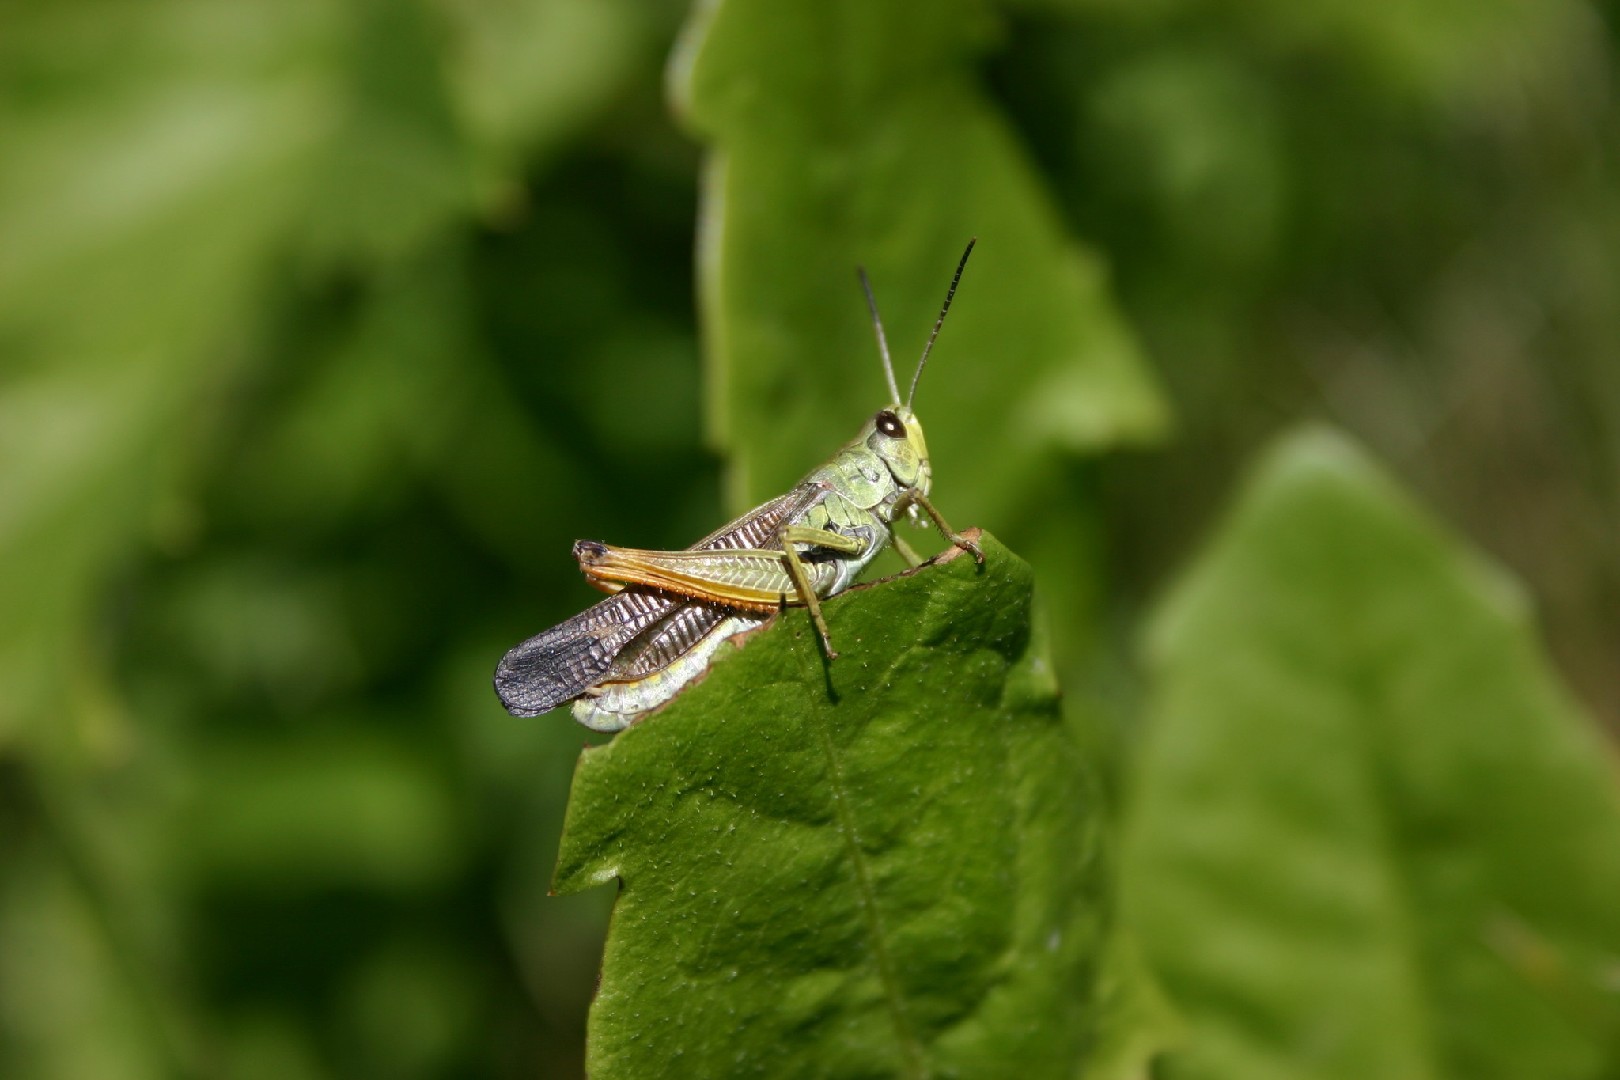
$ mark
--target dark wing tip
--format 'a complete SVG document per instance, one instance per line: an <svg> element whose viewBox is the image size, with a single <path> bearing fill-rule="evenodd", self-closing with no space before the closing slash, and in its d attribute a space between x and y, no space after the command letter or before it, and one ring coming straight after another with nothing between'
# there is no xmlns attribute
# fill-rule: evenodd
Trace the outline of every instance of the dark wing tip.
<svg viewBox="0 0 1620 1080"><path fill-rule="evenodd" d="M608 669L609 659L597 638L577 631L572 620L524 641L507 652L496 669L493 680L495 692L509 713L522 717L538 716L573 700L594 684Z"/></svg>
<svg viewBox="0 0 1620 1080"><path fill-rule="evenodd" d="M508 713L514 716L527 718L541 715L555 707L555 703L548 703L544 696L534 694L530 687L498 668L493 680L495 693Z"/></svg>

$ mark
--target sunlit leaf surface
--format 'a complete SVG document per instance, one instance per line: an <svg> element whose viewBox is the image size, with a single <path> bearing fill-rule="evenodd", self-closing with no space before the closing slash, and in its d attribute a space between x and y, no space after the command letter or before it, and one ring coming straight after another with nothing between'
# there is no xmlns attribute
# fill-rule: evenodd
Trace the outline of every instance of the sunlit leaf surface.
<svg viewBox="0 0 1620 1080"><path fill-rule="evenodd" d="M1049 664L1030 627L1030 570L987 536L985 567L964 556L832 601L827 615L841 658L825 667L803 611L790 612L661 712L583 756L576 774L556 881L561 890L621 880L588 1049L594 1077L652 1076L676 1062L690 1075L831 1076L1073 1076L1096 1037L1095 981L1105 912L1098 794L1061 718Z"/></svg>

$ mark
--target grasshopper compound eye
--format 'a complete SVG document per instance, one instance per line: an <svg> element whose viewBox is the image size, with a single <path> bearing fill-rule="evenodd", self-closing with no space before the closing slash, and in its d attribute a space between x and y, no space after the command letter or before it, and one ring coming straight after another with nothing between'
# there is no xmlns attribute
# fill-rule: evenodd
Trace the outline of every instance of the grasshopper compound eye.
<svg viewBox="0 0 1620 1080"><path fill-rule="evenodd" d="M887 409L878 413L875 419L876 430L887 437L897 439L906 437L906 430L904 424L894 413Z"/></svg>

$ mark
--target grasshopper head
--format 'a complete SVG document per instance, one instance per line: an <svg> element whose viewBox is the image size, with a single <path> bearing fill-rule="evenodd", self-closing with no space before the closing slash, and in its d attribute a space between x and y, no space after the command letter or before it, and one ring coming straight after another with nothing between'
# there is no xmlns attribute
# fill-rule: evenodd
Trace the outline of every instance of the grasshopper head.
<svg viewBox="0 0 1620 1080"><path fill-rule="evenodd" d="M920 423L911 407L922 372L944 321L967 261L977 239L970 240L958 263L940 311L915 370L905 404L899 404L899 389L874 295L864 269L858 269L858 276L866 296L886 377L895 402L877 413L862 432L859 440L881 459L903 493L911 493L926 498L930 492L931 470L926 444ZM918 504L906 501L903 494L900 503L914 522L918 521Z"/></svg>
<svg viewBox="0 0 1620 1080"><path fill-rule="evenodd" d="M913 490L924 496L928 495L931 483L931 470L926 443L920 422L909 407L895 404L878 412L868 424L864 440L868 448L881 459L901 489Z"/></svg>

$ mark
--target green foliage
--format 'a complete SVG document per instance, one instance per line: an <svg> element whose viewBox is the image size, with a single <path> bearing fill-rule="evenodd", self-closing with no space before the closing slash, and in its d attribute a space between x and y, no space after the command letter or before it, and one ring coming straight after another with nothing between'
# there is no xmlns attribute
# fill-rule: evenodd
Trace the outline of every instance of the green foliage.
<svg viewBox="0 0 1620 1080"><path fill-rule="evenodd" d="M1208 794L1249 808L1264 827L1229 837L1215 881L1249 881L1279 920L1205 904L1174 859L1130 890L1159 936L1111 926L1085 990L1096 1011L1034 1053L1085 1040L1089 1080L1139 1080L1169 1030L1186 1037L1163 1071L1196 1071L1257 1000L1280 1009L1257 1046L1303 1076L1333 1031L1284 1025L1366 989L1374 963L1406 963L1377 1052L1395 1056L1417 1030L1451 1076L1494 1053L1536 1075L1614 1074L1613 937L1596 898L1614 894L1611 856L1576 854L1613 833L1610 752L1579 734L1480 576L1425 548L1390 510L1375 552L1356 528L1289 550L1293 525L1210 557L1255 568L1229 613L1350 609L1290 635L1168 629L1144 724L1130 648L1144 609L1229 493L1231 476L1279 423L1318 415L1345 430L1529 585L1560 668L1603 718L1619 718L1620 364L1619 111L1610 3L1422 0L1399 4L1076 0L650 4L635 0L14 1L0 19L0 1075L31 1078L578 1076L610 897L546 895L580 731L560 717L520 724L500 712L486 681L502 649L592 600L566 553L578 536L650 547L683 546L721 521L721 469L734 503L776 490L825 457L885 396L853 266L869 265L905 381L966 237L981 241L916 402L931 437L938 503L954 524L990 526L1034 566L1080 769L1114 815L1124 761L1148 727L1133 836L1199 837L1200 801L1167 822L1155 808L1181 681L1231 636L1259 672L1287 672L1298 701L1264 682L1280 734L1355 741L1383 785L1340 818L1298 817L1247 781L1276 762L1221 755ZM1289 827L1323 843L1351 899L1410 884L1376 923L1301 917L1287 870L1321 862ZM1052 857L1046 901L1105 913L1105 867ZM1187 976L1257 933L1254 990ZM1370 814L1423 840L1354 862L1344 845ZM1378 672L1398 677L1399 737L1358 696ZM1363 553L1354 581L1282 572L1341 548ZM1311 683L1290 663L1358 634L1356 676L1326 657ZM963 866L1056 840L1039 830L962 848ZM1110 452L1157 439L1174 404L1176 443L1160 453ZM1307 990L1344 956L1359 963L1313 1004ZM1087 817L1077 840L1106 851L1116 823ZM1502 658L1459 686L1467 649ZM858 624L880 589L843 603L840 619ZM943 784L958 763L919 741ZM692 326L694 291L708 340L703 362ZM776 918L814 916L813 895Z"/></svg>
<svg viewBox="0 0 1620 1080"><path fill-rule="evenodd" d="M1555 683L1527 629L1522 595L1433 526L1342 438L1308 431L1272 450L1196 568L1159 613L1153 630L1149 737L1137 764L1124 884L1130 920L1191 1030L1165 1075L1194 1078L1575 1078L1613 1075L1620 1009L1614 974L1620 943L1620 800L1612 754Z"/></svg>
<svg viewBox="0 0 1620 1080"><path fill-rule="evenodd" d="M557 887L566 892L617 878L622 882L592 1020L588 1068L598 1078L652 1075L676 1062L691 1075L846 1076L1071 1076L1097 1038L1096 982L1107 908L1101 792L1060 712L1050 662L1032 630L1030 569L986 535L984 567L964 556L829 602L828 625L843 657L826 665L802 611L789 612L665 710L580 758L559 858Z"/></svg>
<svg viewBox="0 0 1620 1080"><path fill-rule="evenodd" d="M582 237L623 206L580 159L579 136L615 102L623 131L659 115L657 67L674 19L648 5L559 0L484 4L274 2L121 4L9 4L0 25L0 666L0 1074L31 1077L457 1075L575 1070L603 905L542 905L576 735L563 725L514 729L487 694L490 659L532 620L589 598L566 574L524 575L537 550L564 554L594 450L574 450L533 416L593 397L583 378L558 379L536 394L523 318L548 320L547 346L614 373L627 352L667 373L648 384L674 406L698 400L683 280L545 246ZM713 517L692 417L687 430L650 425L642 445L667 461L662 494L643 508L681 523ZM675 210L640 217L642 235L686 245L691 184L677 155ZM537 284L585 276L599 301L563 298L573 330L536 305ZM564 157L575 165L543 189L540 163ZM496 1027L532 1033L495 1043Z"/></svg>
<svg viewBox="0 0 1620 1080"><path fill-rule="evenodd" d="M262 327L267 284L277 263L356 264L381 277L390 263L417 255L482 207L512 196L514 155L562 137L622 81L640 33L621 4L525 3L458 12L448 39L422 3L363 3L348 8L306 1L200 9L186 3L38 5L11 12L0 49L12 75L0 129L0 155L9 163L0 187L0 337L14 355L0 412L0 483L9 505L0 527L0 608L12 613L0 631L0 743L68 695L96 696L85 629L107 569L144 538L171 539L188 528L186 474L199 447L210 446L225 373ZM492 43L545 26L592 63L549 63L546 79L519 78L536 58ZM332 422L325 436L353 434Z"/></svg>

